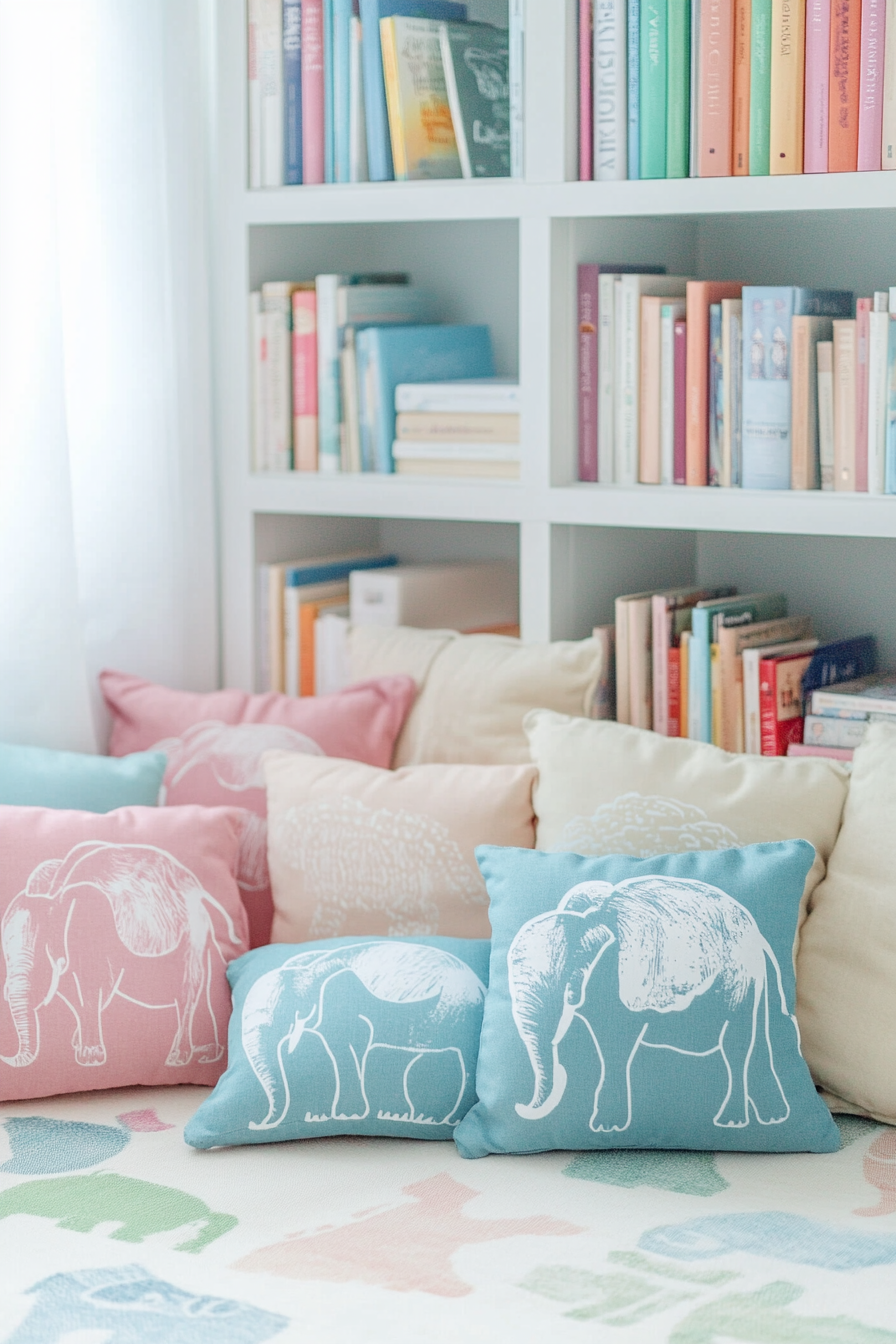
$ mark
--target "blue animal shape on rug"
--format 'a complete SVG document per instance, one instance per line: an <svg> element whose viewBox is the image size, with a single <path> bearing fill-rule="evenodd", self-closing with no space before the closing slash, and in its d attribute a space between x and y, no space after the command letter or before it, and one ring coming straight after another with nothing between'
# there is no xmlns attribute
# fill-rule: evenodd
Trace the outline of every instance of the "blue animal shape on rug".
<svg viewBox="0 0 896 1344"><path fill-rule="evenodd" d="M159 1120L154 1110L148 1108L119 1114L116 1118L120 1124L113 1126L38 1116L10 1117L2 1122L7 1135L11 1156L0 1167L0 1172L16 1175L52 1175L78 1171L112 1159L128 1145L133 1133L160 1132L174 1127Z"/></svg>
<svg viewBox="0 0 896 1344"><path fill-rule="evenodd" d="M288 1319L236 1300L199 1295L183 1290L134 1264L51 1275L27 1290L36 1299L27 1317L7 1340L5 1344L57 1344L75 1337L101 1338L104 1344L225 1344L261 1344L279 1334L289 1323Z"/></svg>
<svg viewBox="0 0 896 1344"><path fill-rule="evenodd" d="M638 1244L640 1249L684 1261L702 1260L739 1252L801 1264L806 1264L837 1272L848 1272L896 1262L896 1236L875 1236L834 1227L806 1217L777 1211L707 1216L651 1229L643 1234Z"/></svg>
<svg viewBox="0 0 896 1344"><path fill-rule="evenodd" d="M729 1188L729 1183L717 1170L713 1154L698 1152L655 1150L610 1150L578 1154L563 1169L563 1174L570 1178L629 1188L643 1186L701 1197L709 1197Z"/></svg>

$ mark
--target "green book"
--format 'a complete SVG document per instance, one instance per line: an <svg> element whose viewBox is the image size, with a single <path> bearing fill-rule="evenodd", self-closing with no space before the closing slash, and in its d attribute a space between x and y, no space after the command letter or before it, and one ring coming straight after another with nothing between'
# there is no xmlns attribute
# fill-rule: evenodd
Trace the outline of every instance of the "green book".
<svg viewBox="0 0 896 1344"><path fill-rule="evenodd" d="M441 23L440 40L447 95L462 171L463 178L510 177L510 137L509 46L506 31L483 24Z"/></svg>
<svg viewBox="0 0 896 1344"><path fill-rule="evenodd" d="M770 167L771 34L772 0L753 0L751 22L750 111L750 151L749 169L750 175L769 175Z"/></svg>
<svg viewBox="0 0 896 1344"><path fill-rule="evenodd" d="M667 35L667 0L642 0L640 12L640 97L639 120L640 155L640 179L666 178Z"/></svg>
<svg viewBox="0 0 896 1344"><path fill-rule="evenodd" d="M689 176L690 98L690 20L691 0L667 0L667 95L666 118L666 178L682 178Z"/></svg>

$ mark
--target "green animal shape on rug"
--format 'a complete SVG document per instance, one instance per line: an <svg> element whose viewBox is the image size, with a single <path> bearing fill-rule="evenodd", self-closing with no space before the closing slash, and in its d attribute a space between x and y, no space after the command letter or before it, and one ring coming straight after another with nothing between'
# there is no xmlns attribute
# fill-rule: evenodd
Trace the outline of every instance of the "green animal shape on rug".
<svg viewBox="0 0 896 1344"><path fill-rule="evenodd" d="M779 1281L765 1285L756 1292L727 1295L695 1310L668 1335L669 1344L727 1344L731 1341L741 1341L745 1344L896 1344L896 1332L867 1325L849 1316L825 1317L794 1314L789 1308L803 1293L803 1289L791 1283Z"/></svg>
<svg viewBox="0 0 896 1344"><path fill-rule="evenodd" d="M713 1153L655 1150L604 1150L579 1155L563 1168L563 1174L571 1178L629 1188L644 1186L701 1197L709 1197L729 1188L729 1183L717 1170Z"/></svg>
<svg viewBox="0 0 896 1344"><path fill-rule="evenodd" d="M198 1222L205 1224L193 1237L178 1244L174 1250L196 1253L237 1225L238 1219L231 1215L213 1212L201 1199L180 1190L110 1173L100 1173L24 1182L0 1193L0 1220L21 1213L50 1219L66 1230L88 1233L103 1223L121 1224L110 1236L116 1240L139 1243L147 1237Z"/></svg>

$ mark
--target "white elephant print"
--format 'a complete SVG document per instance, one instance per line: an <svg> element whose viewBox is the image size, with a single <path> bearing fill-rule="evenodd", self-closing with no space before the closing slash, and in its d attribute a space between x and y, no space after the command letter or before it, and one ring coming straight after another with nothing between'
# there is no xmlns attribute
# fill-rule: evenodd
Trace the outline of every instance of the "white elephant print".
<svg viewBox="0 0 896 1344"><path fill-rule="evenodd" d="M291 867L303 873L306 893L314 908L309 937L316 939L341 935L350 916L357 912L384 917L389 935L422 935L439 933L440 901L452 896L469 905L487 905L486 887L478 871L469 864L447 828L431 817L405 811L373 810L353 798L342 797L324 799L288 809L272 823L272 845Z"/></svg>
<svg viewBox="0 0 896 1344"><path fill-rule="evenodd" d="M595 1047L597 1081L590 1127L595 1132L627 1131L637 1107L631 1080L632 1063L641 1049L662 1048L697 1057L719 1053L727 1071L727 1091L715 1101L714 1125L732 1128L785 1122L791 1110L775 1066L775 1046L799 1045L797 1021L788 1011L779 964L749 910L723 891L700 881L652 875L612 884L599 881L583 882L566 893L556 910L537 916L521 926L508 951L509 987L514 1021L535 1075L532 1101L515 1105L521 1118L535 1121L551 1113L562 1102L568 1078L559 1051L574 1018L585 1024Z"/></svg>
<svg viewBox="0 0 896 1344"><path fill-rule="evenodd" d="M262 754L268 750L283 750L318 756L326 755L318 744L305 734L284 725L248 723L232 725L211 719L194 724L181 735L159 741L150 750L163 752L169 757L160 801L163 805L170 791L192 771L202 766L208 767L220 787L236 792L264 788L265 784L261 762Z"/></svg>
<svg viewBox="0 0 896 1344"><path fill-rule="evenodd" d="M742 842L728 826L710 820L701 808L667 797L630 792L598 807L591 816L576 816L567 823L557 850L592 856L623 854L635 857L653 857L659 854L726 849L739 846Z"/></svg>

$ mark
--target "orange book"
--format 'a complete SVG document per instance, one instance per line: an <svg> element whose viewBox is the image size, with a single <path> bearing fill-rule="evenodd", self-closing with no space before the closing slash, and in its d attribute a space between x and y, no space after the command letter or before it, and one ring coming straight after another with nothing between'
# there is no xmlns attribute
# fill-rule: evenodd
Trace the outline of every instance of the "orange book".
<svg viewBox="0 0 896 1344"><path fill-rule="evenodd" d="M734 43L733 0L701 0L697 105L699 109L698 140L699 177L730 176L732 169L732 90Z"/></svg>
<svg viewBox="0 0 896 1344"><path fill-rule="evenodd" d="M769 175L802 174L803 167L804 100L805 78L805 31L806 13L805 2L797 3L793 0L772 0Z"/></svg>
<svg viewBox="0 0 896 1344"><path fill-rule="evenodd" d="M752 0L734 0L733 106L732 113L733 128L732 157L733 176L749 175L751 43Z"/></svg>
<svg viewBox="0 0 896 1344"><path fill-rule="evenodd" d="M661 420L660 387L661 338L660 329L661 307L668 302L668 298L644 296L641 301L640 431L639 454L639 483L661 484Z"/></svg>
<svg viewBox="0 0 896 1344"><path fill-rule="evenodd" d="M299 609L299 696L312 696L316 694L316 657L315 622L322 611L334 607L345 607L347 603L347 593L326 599L301 603Z"/></svg>
<svg viewBox="0 0 896 1344"><path fill-rule="evenodd" d="M828 172L852 172L857 170L859 109L861 0L832 0L831 11L828 151Z"/></svg>
<svg viewBox="0 0 896 1344"><path fill-rule="evenodd" d="M708 482L709 347L709 309L711 304L741 297L742 283L697 281L687 281L686 434L686 483L690 486L705 486Z"/></svg>

